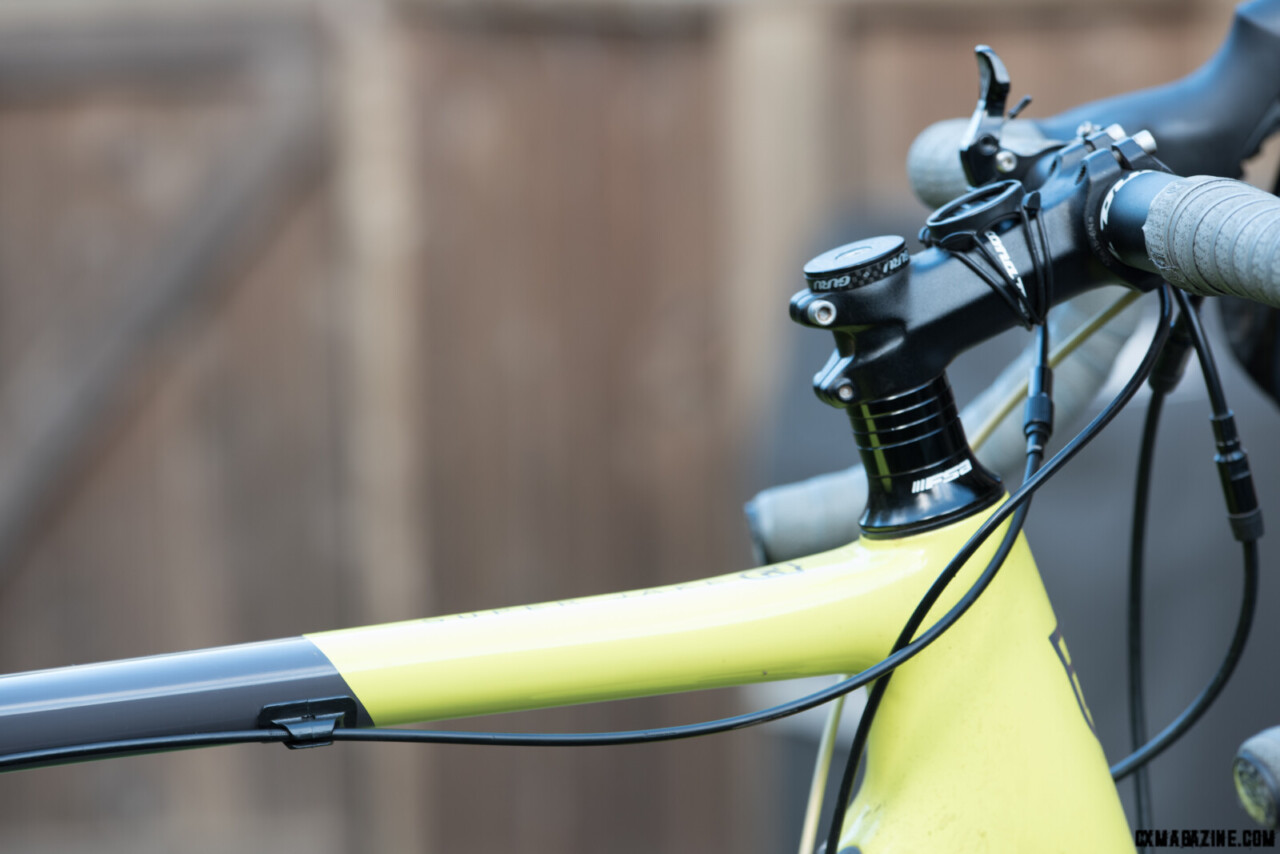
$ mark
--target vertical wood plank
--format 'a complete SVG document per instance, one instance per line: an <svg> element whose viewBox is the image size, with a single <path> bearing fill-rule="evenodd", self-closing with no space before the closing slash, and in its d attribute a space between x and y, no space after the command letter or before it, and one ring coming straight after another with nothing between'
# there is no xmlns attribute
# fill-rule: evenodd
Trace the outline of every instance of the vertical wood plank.
<svg viewBox="0 0 1280 854"><path fill-rule="evenodd" d="M816 250L814 242L833 206L835 191L829 165L839 152L833 138L840 118L854 106L836 99L831 70L842 44L839 9L827 4L748 3L728 8L718 17L716 51L722 94L721 124L717 128L724 172L721 206L717 212L721 230L724 268L716 294L734 413L729 425L743 424L775 395L783 337L793 331L786 312L787 298L802 285L801 266Z"/></svg>
<svg viewBox="0 0 1280 854"><path fill-rule="evenodd" d="M345 372L342 419L346 445L346 506L351 573L346 616L351 624L392 621L430 613L430 583L426 547L429 517L420 499L424 418L419 356L422 331L416 245L421 226L411 136L413 105L402 55L404 47L389 5L383 2L339 2L327 7L327 29L336 47L334 69L336 108L332 118L337 155L334 179L338 188L339 292L346 313ZM348 792L357 806L348 829L347 848L393 852L424 851L431 832L434 797L424 750L411 746L359 752L351 758L355 774Z"/></svg>

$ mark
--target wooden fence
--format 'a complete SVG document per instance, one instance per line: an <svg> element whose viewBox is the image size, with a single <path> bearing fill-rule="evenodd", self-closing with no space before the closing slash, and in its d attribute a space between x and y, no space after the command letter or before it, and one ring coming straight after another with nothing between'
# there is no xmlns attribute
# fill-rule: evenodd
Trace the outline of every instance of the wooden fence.
<svg viewBox="0 0 1280 854"><path fill-rule="evenodd" d="M744 465L775 387L786 300L813 234L843 205L902 204L904 148L924 124L972 108L974 42L992 42L1039 113L1179 74L1202 62L1227 26L1223 3L1122 7L1105 18L1054 5L899 3L826 5L288 4L227 9L135 7L0 15L0 667L7 671L284 636L310 630L669 582L729 570L749 560L740 523ZM255 746L51 769L0 778L0 845L14 851L743 851L773 851L785 838L773 819L768 745L755 733L670 746L575 752L343 747L300 753ZM600 729L692 720L739 709L728 692L517 716L502 726Z"/></svg>

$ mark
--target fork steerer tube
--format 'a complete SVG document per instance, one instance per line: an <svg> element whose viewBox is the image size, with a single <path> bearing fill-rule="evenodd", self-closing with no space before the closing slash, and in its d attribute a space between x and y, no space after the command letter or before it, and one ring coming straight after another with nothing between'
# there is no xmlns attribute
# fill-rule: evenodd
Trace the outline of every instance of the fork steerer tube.
<svg viewBox="0 0 1280 854"><path fill-rule="evenodd" d="M848 411L856 444L869 480L868 505L859 523L865 536L875 537L901 536L940 526L992 505L1003 493L999 479L979 465L965 438L954 398L945 374L922 386L894 397L850 405Z"/></svg>

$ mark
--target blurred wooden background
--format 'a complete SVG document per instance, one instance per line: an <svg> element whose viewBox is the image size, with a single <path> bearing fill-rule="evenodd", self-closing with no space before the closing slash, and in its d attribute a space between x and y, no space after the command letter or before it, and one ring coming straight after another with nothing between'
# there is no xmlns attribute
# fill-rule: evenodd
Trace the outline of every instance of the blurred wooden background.
<svg viewBox="0 0 1280 854"><path fill-rule="evenodd" d="M992 43L1038 114L1184 74L1208 57L1229 24L1229 2L873 2L744 4L587 2L333 3L58 4L0 9L0 668L11 671L297 634L305 631L670 582L729 570L749 560L738 515L761 419L774 394L786 301L814 239L839 209L911 206L902 165L908 143L928 122L969 112L976 92L972 45ZM575 752L349 747L300 752L251 747L51 769L0 778L0 845L11 851L114 851L767 852L781 845L766 741L746 733L677 746ZM503 726L601 729L691 720L739 710L728 693L521 716Z"/></svg>

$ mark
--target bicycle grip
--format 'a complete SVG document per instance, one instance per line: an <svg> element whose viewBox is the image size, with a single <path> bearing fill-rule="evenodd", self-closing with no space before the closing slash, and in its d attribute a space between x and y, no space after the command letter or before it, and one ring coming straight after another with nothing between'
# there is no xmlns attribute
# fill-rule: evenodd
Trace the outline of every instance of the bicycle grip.
<svg viewBox="0 0 1280 854"><path fill-rule="evenodd" d="M935 209L968 192L970 188L960 161L959 152L968 122L963 119L951 119L934 123L921 132L912 143L908 151L906 165L909 182L915 195L928 206Z"/></svg>
<svg viewBox="0 0 1280 854"><path fill-rule="evenodd" d="M1280 308L1280 200L1268 193L1232 179L1200 176L1171 180L1152 197L1142 232L1151 267L1174 286L1205 296L1231 295Z"/></svg>

